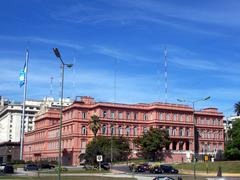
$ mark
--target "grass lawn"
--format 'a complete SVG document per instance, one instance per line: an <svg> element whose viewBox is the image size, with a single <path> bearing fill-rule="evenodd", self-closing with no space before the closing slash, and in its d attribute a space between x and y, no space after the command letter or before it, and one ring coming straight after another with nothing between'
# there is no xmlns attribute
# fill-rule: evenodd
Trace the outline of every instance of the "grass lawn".
<svg viewBox="0 0 240 180"><path fill-rule="evenodd" d="M224 173L240 173L240 161L217 161L215 162L208 162L208 171L211 172L217 172L219 166L221 166L223 174ZM176 168L180 170L182 169L185 170L193 170L193 163L181 163L183 164L178 164L172 165ZM196 165L196 170L199 171L205 171L206 173L207 163L201 162L197 162Z"/></svg>
<svg viewBox="0 0 240 180"><path fill-rule="evenodd" d="M80 180L78 179L85 180L112 180L110 179L115 180L137 180L134 178L119 178L107 177L91 176L87 176L71 177L66 177L62 176L61 179L64 180ZM15 180L15 179L24 180L53 180L58 178L53 176L49 177L44 177L46 176L42 177L18 177L14 176L16 177L6 176L0 176L0 179L6 179L10 180L14 179Z"/></svg>

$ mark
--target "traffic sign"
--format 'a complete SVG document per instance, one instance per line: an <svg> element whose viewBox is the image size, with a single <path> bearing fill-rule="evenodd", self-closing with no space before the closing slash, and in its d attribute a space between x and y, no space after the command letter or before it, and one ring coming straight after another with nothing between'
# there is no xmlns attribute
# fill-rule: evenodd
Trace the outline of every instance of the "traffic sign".
<svg viewBox="0 0 240 180"><path fill-rule="evenodd" d="M96 158L97 162L102 162L103 160L103 159L102 155L97 155Z"/></svg>

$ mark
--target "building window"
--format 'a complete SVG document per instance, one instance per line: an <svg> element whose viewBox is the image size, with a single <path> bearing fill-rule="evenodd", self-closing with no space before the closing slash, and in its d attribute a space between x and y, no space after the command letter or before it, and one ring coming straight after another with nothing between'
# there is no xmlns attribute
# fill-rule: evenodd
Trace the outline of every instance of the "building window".
<svg viewBox="0 0 240 180"><path fill-rule="evenodd" d="M163 113L161 112L159 112L159 120L163 120Z"/></svg>
<svg viewBox="0 0 240 180"><path fill-rule="evenodd" d="M134 113L134 120L137 120L137 113Z"/></svg>
<svg viewBox="0 0 240 180"><path fill-rule="evenodd" d="M118 114L118 118L121 119L123 118L122 112L119 112Z"/></svg>
<svg viewBox="0 0 240 180"><path fill-rule="evenodd" d="M114 135L115 134L115 130L114 125L111 125L111 135Z"/></svg>
<svg viewBox="0 0 240 180"><path fill-rule="evenodd" d="M188 115L186 115L186 122L189 122L190 120L190 116Z"/></svg>
<svg viewBox="0 0 240 180"><path fill-rule="evenodd" d="M181 139L179 142L179 150L183 150L183 147L184 143Z"/></svg>
<svg viewBox="0 0 240 180"><path fill-rule="evenodd" d="M143 127L143 132L144 134L147 133L148 130L147 127Z"/></svg>
<svg viewBox="0 0 240 180"><path fill-rule="evenodd" d="M115 113L113 112L111 112L111 119L114 119L115 117Z"/></svg>
<svg viewBox="0 0 240 180"><path fill-rule="evenodd" d="M215 119L213 119L212 124L213 125L215 125Z"/></svg>
<svg viewBox="0 0 240 180"><path fill-rule="evenodd" d="M105 135L107 134L107 129L106 125L103 125L102 128L102 134Z"/></svg>
<svg viewBox="0 0 240 180"><path fill-rule="evenodd" d="M173 116L173 120L176 121L177 119L177 114L174 114Z"/></svg>
<svg viewBox="0 0 240 180"><path fill-rule="evenodd" d="M181 115L180 114L179 120L182 121L183 121L183 117L185 116Z"/></svg>
<svg viewBox="0 0 240 180"><path fill-rule="evenodd" d="M188 127L186 130L186 135L187 137L190 136L190 131Z"/></svg>
<svg viewBox="0 0 240 180"><path fill-rule="evenodd" d="M127 120L131 119L130 118L130 114L131 113L127 112L126 117Z"/></svg>
<svg viewBox="0 0 240 180"><path fill-rule="evenodd" d="M138 132L137 126L134 126L134 136L138 135L137 130Z"/></svg>
<svg viewBox="0 0 240 180"><path fill-rule="evenodd" d="M184 136L184 132L183 128L180 128L179 132L179 136L182 136L180 137Z"/></svg>
<svg viewBox="0 0 240 180"><path fill-rule="evenodd" d="M118 129L118 135L122 135L122 126L119 126Z"/></svg>
<svg viewBox="0 0 240 180"><path fill-rule="evenodd" d="M84 126L82 126L82 135L86 135L87 133L86 127Z"/></svg>
<svg viewBox="0 0 240 180"><path fill-rule="evenodd" d="M205 146L203 142L201 146L202 146L202 152L205 152Z"/></svg>
<svg viewBox="0 0 240 180"><path fill-rule="evenodd" d="M166 130L169 135L170 137L171 135L171 129L168 127L166 127Z"/></svg>
<svg viewBox="0 0 240 180"><path fill-rule="evenodd" d="M219 143L218 148L221 152L222 149L222 143Z"/></svg>
<svg viewBox="0 0 240 180"><path fill-rule="evenodd" d="M170 114L168 112L166 115L166 120L170 120Z"/></svg>
<svg viewBox="0 0 240 180"><path fill-rule="evenodd" d="M176 128L174 127L172 131L172 135L175 136L176 136Z"/></svg>
<svg viewBox="0 0 240 180"><path fill-rule="evenodd" d="M103 111L103 118L106 118L107 116L107 112L105 111Z"/></svg>
<svg viewBox="0 0 240 180"><path fill-rule="evenodd" d="M128 125L126 128L126 136L130 136L130 127Z"/></svg>
<svg viewBox="0 0 240 180"><path fill-rule="evenodd" d="M218 120L218 124L220 127L221 123L221 119Z"/></svg>
<svg viewBox="0 0 240 180"><path fill-rule="evenodd" d="M207 151L210 152L210 144L208 143L207 147Z"/></svg>
<svg viewBox="0 0 240 180"><path fill-rule="evenodd" d="M217 150L217 145L215 144L213 144L213 151L216 152Z"/></svg>
<svg viewBox="0 0 240 180"><path fill-rule="evenodd" d="M87 113L86 112L82 112L82 118L85 119L87 118Z"/></svg>
<svg viewBox="0 0 240 180"><path fill-rule="evenodd" d="M147 120L147 114L144 113L143 116L143 120Z"/></svg>
<svg viewBox="0 0 240 180"><path fill-rule="evenodd" d="M200 117L201 124L204 124L204 118Z"/></svg>

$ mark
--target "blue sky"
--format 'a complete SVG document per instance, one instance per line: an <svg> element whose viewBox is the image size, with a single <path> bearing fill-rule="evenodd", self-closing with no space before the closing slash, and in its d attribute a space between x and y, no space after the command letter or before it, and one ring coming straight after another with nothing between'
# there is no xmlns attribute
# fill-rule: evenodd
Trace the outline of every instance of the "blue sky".
<svg viewBox="0 0 240 180"><path fill-rule="evenodd" d="M207 107L216 107L227 116L233 115L233 104L239 101L240 49L239 45L240 35L240 1L207 0L203 1L135 0L98 0L92 1L78 0L68 0L64 1L58 0L29 0L21 1L15 0L1 2L0 11L0 20L1 24L0 33L0 95L16 101L21 101L23 97L23 89L20 89L18 83L19 73L24 64L26 47L30 50L28 92L28 98L35 99L41 99L50 94L50 77L53 77L53 97L59 98L60 71L59 63L52 51L52 47L58 47L65 63L74 63L74 68L66 70L64 96L72 98L79 95L88 95L94 97L98 101L114 101L114 73L116 69L116 102L131 103L164 101L164 47L168 48L168 103L177 103L177 98L194 100L211 95L211 100L197 103L195 108L200 109Z"/></svg>

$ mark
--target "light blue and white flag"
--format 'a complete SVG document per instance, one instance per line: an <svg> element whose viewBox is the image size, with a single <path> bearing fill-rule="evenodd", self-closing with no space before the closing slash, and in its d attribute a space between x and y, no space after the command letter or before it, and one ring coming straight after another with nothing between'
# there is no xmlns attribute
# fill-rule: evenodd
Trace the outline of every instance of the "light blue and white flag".
<svg viewBox="0 0 240 180"><path fill-rule="evenodd" d="M21 70L19 77L20 82L19 83L20 87L22 87L25 83L26 69L27 71L26 66L26 62L25 62L23 70Z"/></svg>

